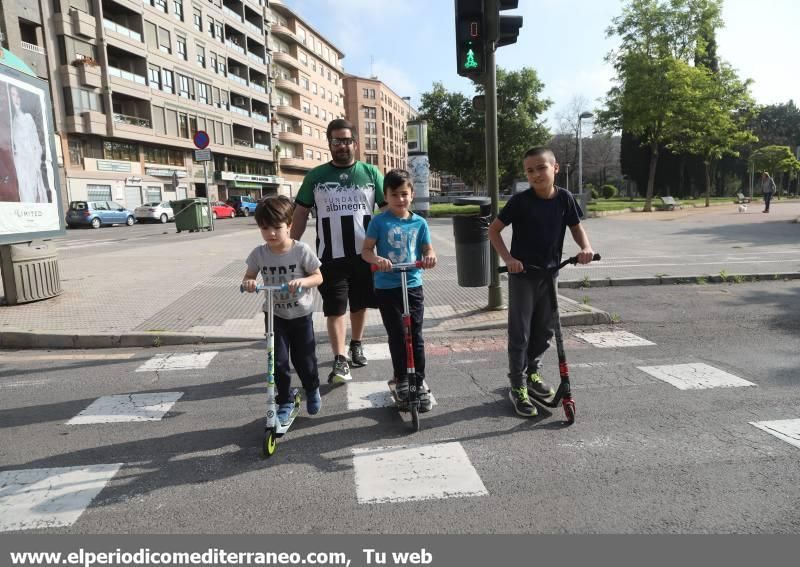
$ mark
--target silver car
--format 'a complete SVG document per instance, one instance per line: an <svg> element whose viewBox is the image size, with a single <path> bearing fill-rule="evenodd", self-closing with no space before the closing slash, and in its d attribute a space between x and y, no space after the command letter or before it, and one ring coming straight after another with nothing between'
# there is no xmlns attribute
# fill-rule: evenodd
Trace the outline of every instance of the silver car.
<svg viewBox="0 0 800 567"><path fill-rule="evenodd" d="M160 202L156 202L146 203L138 207L134 210L134 214L138 222L153 221L158 221L162 223L165 223L174 219L174 214L169 201L164 201Z"/></svg>

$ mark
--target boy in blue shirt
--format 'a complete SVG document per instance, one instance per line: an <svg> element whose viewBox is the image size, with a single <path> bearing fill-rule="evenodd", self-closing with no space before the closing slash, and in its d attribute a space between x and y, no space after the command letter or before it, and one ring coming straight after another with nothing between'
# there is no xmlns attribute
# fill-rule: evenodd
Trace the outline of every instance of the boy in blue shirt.
<svg viewBox="0 0 800 567"><path fill-rule="evenodd" d="M384 212L374 217L368 225L361 256L365 261L378 267L374 277L375 291L383 323L387 332L398 399L408 399L409 383L406 373L406 359L402 313L403 305L401 274L391 272L393 263L406 263L421 261L424 269L433 268L436 264L436 255L431 243L430 233L426 220L409 210L414 197L413 185L409 173L401 169L396 169L387 173L384 179L384 197L388 206ZM425 375L424 340L422 334L424 303L421 268L406 272L415 372L415 377L421 413L430 411L432 405L429 393L423 386Z"/></svg>

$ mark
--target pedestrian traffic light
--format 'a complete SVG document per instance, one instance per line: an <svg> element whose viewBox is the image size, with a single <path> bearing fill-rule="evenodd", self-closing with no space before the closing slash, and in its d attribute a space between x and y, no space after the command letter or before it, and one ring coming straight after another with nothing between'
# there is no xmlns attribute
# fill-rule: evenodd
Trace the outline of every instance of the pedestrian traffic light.
<svg viewBox="0 0 800 567"><path fill-rule="evenodd" d="M483 0L455 0L455 15L457 50L457 73L461 76L471 78L479 78L485 73L485 53L486 48L484 36L483 7Z"/></svg>
<svg viewBox="0 0 800 567"><path fill-rule="evenodd" d="M523 24L523 16L504 16L499 14L499 12L506 10L512 10L518 8L518 0L496 0L498 13L497 17L497 31L494 37L489 33L486 34L496 40L495 47L499 47L516 43L519 31Z"/></svg>

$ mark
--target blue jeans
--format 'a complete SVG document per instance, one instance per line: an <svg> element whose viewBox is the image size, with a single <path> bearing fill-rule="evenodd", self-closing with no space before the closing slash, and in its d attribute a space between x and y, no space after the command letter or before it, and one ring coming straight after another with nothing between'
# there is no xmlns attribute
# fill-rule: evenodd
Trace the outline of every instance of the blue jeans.
<svg viewBox="0 0 800 567"><path fill-rule="evenodd" d="M275 378L277 389L277 404L291 403L290 392L291 383L290 364L290 359L306 392L312 391L319 387L319 381L314 330L313 327L312 314L294 319L283 319L279 317L274 317L275 348L274 356L275 362ZM268 323L265 312L265 328Z"/></svg>

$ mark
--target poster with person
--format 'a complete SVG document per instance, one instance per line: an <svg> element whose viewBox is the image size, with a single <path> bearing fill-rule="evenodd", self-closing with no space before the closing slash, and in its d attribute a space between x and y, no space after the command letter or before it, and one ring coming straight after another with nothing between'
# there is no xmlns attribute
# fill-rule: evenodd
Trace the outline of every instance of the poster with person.
<svg viewBox="0 0 800 567"><path fill-rule="evenodd" d="M64 230L63 215L57 183L53 135L52 114L47 83L0 64L0 243L23 242L60 233Z"/></svg>

